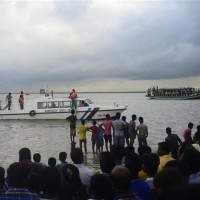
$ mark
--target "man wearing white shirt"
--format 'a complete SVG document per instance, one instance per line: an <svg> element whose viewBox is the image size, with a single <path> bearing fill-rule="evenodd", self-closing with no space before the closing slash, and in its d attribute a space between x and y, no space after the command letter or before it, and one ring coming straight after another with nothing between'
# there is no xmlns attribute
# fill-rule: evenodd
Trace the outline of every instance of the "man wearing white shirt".
<svg viewBox="0 0 200 200"><path fill-rule="evenodd" d="M86 187L86 189L89 193L90 187L90 182L92 175L96 174L95 173L95 170L93 169L88 168L88 167L83 164L84 160L84 158L82 150L79 148L75 148L71 153L71 158L74 164L78 169L79 171L80 177L82 184L84 184Z"/></svg>

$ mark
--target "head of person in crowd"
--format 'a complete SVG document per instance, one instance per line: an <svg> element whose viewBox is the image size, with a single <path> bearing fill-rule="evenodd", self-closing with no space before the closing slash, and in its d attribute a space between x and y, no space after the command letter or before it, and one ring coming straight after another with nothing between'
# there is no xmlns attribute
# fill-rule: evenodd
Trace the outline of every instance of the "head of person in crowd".
<svg viewBox="0 0 200 200"><path fill-rule="evenodd" d="M193 139L194 143L199 144L200 146L200 125L197 126L197 131L194 136Z"/></svg>
<svg viewBox="0 0 200 200"><path fill-rule="evenodd" d="M118 111L116 114L116 120L120 119L121 115L120 111L119 113Z"/></svg>
<svg viewBox="0 0 200 200"><path fill-rule="evenodd" d="M183 184L183 180L182 176L178 170L173 168L166 168L164 169L156 175L153 181L153 183L155 187L155 196L159 198L165 194L168 190L178 186L179 185Z"/></svg>
<svg viewBox="0 0 200 200"><path fill-rule="evenodd" d="M41 157L40 153L35 153L33 156L33 158L34 162L39 163L40 163L41 159Z"/></svg>
<svg viewBox="0 0 200 200"><path fill-rule="evenodd" d="M172 128L168 127L166 128L166 132L168 135L172 133L171 129Z"/></svg>
<svg viewBox="0 0 200 200"><path fill-rule="evenodd" d="M125 167L128 168L131 174L131 178L133 179L137 179L138 177L139 172L142 170L142 160L140 156L136 153L130 153L132 154L128 154L125 158Z"/></svg>
<svg viewBox="0 0 200 200"><path fill-rule="evenodd" d="M125 123L126 121L126 116L122 116L122 119Z"/></svg>
<svg viewBox="0 0 200 200"><path fill-rule="evenodd" d="M196 138L196 143L200 145L200 132L197 132L196 136L195 140Z"/></svg>
<svg viewBox="0 0 200 200"><path fill-rule="evenodd" d="M81 184L81 181L79 171L77 167L75 165L71 164L65 164L62 169L62 176L65 180L69 181L75 186L76 184L79 185Z"/></svg>
<svg viewBox="0 0 200 200"><path fill-rule="evenodd" d="M19 152L19 162L23 162L28 164L31 163L31 152L29 148L21 148Z"/></svg>
<svg viewBox="0 0 200 200"><path fill-rule="evenodd" d="M195 174L199 172L200 166L200 152L199 152L195 149L193 147L189 147L185 149L182 155L181 160L185 162L189 165L190 170L190 174Z"/></svg>
<svg viewBox="0 0 200 200"><path fill-rule="evenodd" d="M134 121L138 118L137 117L134 113L132 116L132 120Z"/></svg>
<svg viewBox="0 0 200 200"><path fill-rule="evenodd" d="M133 146L127 146L125 147L124 148L124 156L127 157L125 156L131 153L134 153L135 151L135 147Z"/></svg>
<svg viewBox="0 0 200 200"><path fill-rule="evenodd" d="M200 132L200 125L197 125L197 131Z"/></svg>
<svg viewBox="0 0 200 200"><path fill-rule="evenodd" d="M41 171L39 179L40 181L40 187L44 195L44 198L49 199L57 199L59 194L59 190L61 181L61 177L59 172L56 168L52 167L46 167Z"/></svg>
<svg viewBox="0 0 200 200"><path fill-rule="evenodd" d="M142 167L144 172L150 177L154 177L157 173L158 167L160 163L160 161L159 156L155 153L149 153L145 154L142 158Z"/></svg>
<svg viewBox="0 0 200 200"><path fill-rule="evenodd" d="M83 164L84 160L83 152L81 148L75 148L75 149L71 151L71 160L72 160L74 164Z"/></svg>
<svg viewBox="0 0 200 200"><path fill-rule="evenodd" d="M121 166L117 166L112 170L111 175L111 179L115 188L117 196L118 195L120 195L129 193L131 182L131 174L129 170L128 169L128 168Z"/></svg>
<svg viewBox="0 0 200 200"><path fill-rule="evenodd" d="M5 174L5 169L4 168L0 166L0 184L3 180L4 182Z"/></svg>
<svg viewBox="0 0 200 200"><path fill-rule="evenodd" d="M145 155L147 153L152 153L152 150L150 146L146 145L142 145L138 146L138 154L141 156Z"/></svg>
<svg viewBox="0 0 200 200"><path fill-rule="evenodd" d="M170 152L170 148L168 143L166 142L162 142L158 143L158 148L157 153L159 156L168 155Z"/></svg>
<svg viewBox="0 0 200 200"><path fill-rule="evenodd" d="M112 170L115 166L115 159L112 153L110 152L102 152L100 155L100 168L103 173L110 174Z"/></svg>
<svg viewBox="0 0 200 200"><path fill-rule="evenodd" d="M188 122L188 128L192 129L194 125L194 124L190 122L189 124Z"/></svg>
<svg viewBox="0 0 200 200"><path fill-rule="evenodd" d="M139 117L138 120L138 121L142 124L144 120L143 117Z"/></svg>
<svg viewBox="0 0 200 200"><path fill-rule="evenodd" d="M85 120L83 119L81 119L81 124L84 125L85 125Z"/></svg>
<svg viewBox="0 0 200 200"><path fill-rule="evenodd" d="M97 123L95 119L93 119L92 122L93 125L97 125L95 124Z"/></svg>
<svg viewBox="0 0 200 200"><path fill-rule="evenodd" d="M186 149L191 147L191 145L185 142L184 141L178 149L178 154L177 152L178 156L178 159L182 159L183 154L185 150Z"/></svg>
<svg viewBox="0 0 200 200"><path fill-rule="evenodd" d="M60 152L59 155L59 160L62 162L60 163L65 163L67 158L67 153L65 152Z"/></svg>
<svg viewBox="0 0 200 200"><path fill-rule="evenodd" d="M172 160L168 162L167 162L165 166L163 167L166 168L174 168L178 170L182 176L183 180L183 182L187 184L189 180L190 172L189 165L183 161L181 160Z"/></svg>
<svg viewBox="0 0 200 200"><path fill-rule="evenodd" d="M0 167L0 194L5 192L6 191L10 188L9 182L8 181L6 177L5 179L5 169L2 167Z"/></svg>
<svg viewBox="0 0 200 200"><path fill-rule="evenodd" d="M71 114L74 115L75 113L75 109L71 109Z"/></svg>
<svg viewBox="0 0 200 200"><path fill-rule="evenodd" d="M106 119L109 120L110 120L110 115L108 114L106 114Z"/></svg>
<svg viewBox="0 0 200 200"><path fill-rule="evenodd" d="M28 176L29 178L28 188L30 192L39 194L41 190L40 191L39 180L39 176L40 172L42 169L41 165L37 164L39 163L33 162L32 163L28 165L30 169L30 172Z"/></svg>
<svg viewBox="0 0 200 200"><path fill-rule="evenodd" d="M96 174L91 177L91 198L94 199L112 199L113 197L112 189L112 185L110 181L109 182L103 174Z"/></svg>
<svg viewBox="0 0 200 200"><path fill-rule="evenodd" d="M50 157L48 160L48 165L52 167L55 167L56 165L56 159L54 157Z"/></svg>
<svg viewBox="0 0 200 200"><path fill-rule="evenodd" d="M15 162L8 167L7 172L7 177L11 187L14 188L22 188L20 187L27 188L28 186L28 178L30 171L30 169L27 164L26 164L22 162Z"/></svg>
<svg viewBox="0 0 200 200"><path fill-rule="evenodd" d="M116 165L121 165L122 164L122 160L124 155L124 147L121 145L117 144L113 144L111 147L111 152L113 155L114 156Z"/></svg>
<svg viewBox="0 0 200 200"><path fill-rule="evenodd" d="M88 197L85 186L82 183L80 177L79 171L77 167L72 164L65 164L62 169L62 175L60 193L60 200L70 199L73 198L79 200L77 199L81 199L85 200Z"/></svg>

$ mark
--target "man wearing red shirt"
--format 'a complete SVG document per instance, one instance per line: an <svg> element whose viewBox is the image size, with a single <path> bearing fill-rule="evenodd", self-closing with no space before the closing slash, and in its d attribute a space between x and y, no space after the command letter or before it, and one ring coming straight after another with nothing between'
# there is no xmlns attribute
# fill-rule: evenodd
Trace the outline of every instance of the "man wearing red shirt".
<svg viewBox="0 0 200 200"><path fill-rule="evenodd" d="M109 143L110 148L112 144L112 135L111 135L113 128L112 124L112 120L110 119L110 115L108 114L106 114L106 118L102 123L101 125L104 126L105 131L104 132L104 137L106 149L108 152L108 141Z"/></svg>
<svg viewBox="0 0 200 200"><path fill-rule="evenodd" d="M96 124L96 120L93 120L93 124L90 128L89 126L89 129L92 133L91 139L92 143L92 147L93 153L95 153L94 149L96 144L96 153L97 153L99 149L98 146L99 148L98 141L98 136L99 128Z"/></svg>
<svg viewBox="0 0 200 200"><path fill-rule="evenodd" d="M192 144L193 143L191 135L191 131L193 127L193 123L189 122L191 123L188 123L188 128L184 130L183 137L185 142L189 144Z"/></svg>

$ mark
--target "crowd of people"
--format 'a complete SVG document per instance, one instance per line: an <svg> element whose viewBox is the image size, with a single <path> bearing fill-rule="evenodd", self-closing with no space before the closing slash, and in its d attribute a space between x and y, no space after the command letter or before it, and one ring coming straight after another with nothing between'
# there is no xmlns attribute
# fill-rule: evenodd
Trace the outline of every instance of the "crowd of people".
<svg viewBox="0 0 200 200"><path fill-rule="evenodd" d="M26 147L19 150L19 159L14 163L9 166L6 174L4 168L0 167L0 200L37 199L72 200L138 200L142 199L147 200L197 200L200 196L200 125L198 125L196 133L192 136L193 123L188 123L188 127L184 130L182 138L172 132L170 127L166 127L166 136L163 141L158 143L157 151L153 152L147 141L148 133L148 129L142 116L138 118L139 124L136 125L137 116L133 114L130 122L126 122L126 117L116 113L116 118L112 120L108 114L105 120L98 124L95 119L90 127L86 126L83 119L76 133L76 117L72 108L72 115L66 119L70 122L70 133L72 143L75 143L76 135L79 134L80 146L72 148L70 153L70 158L67 157L67 152L60 152L59 157L59 163L54 157L50 157L47 164L42 162L40 153L35 153L32 157L30 149ZM87 136L88 132L91 136L92 144L92 151L99 154L99 171L88 167L84 162L84 153L87 153ZM134 146L136 137L139 145L136 150ZM106 147L103 152L104 142ZM83 145L84 151L82 149Z"/></svg>
<svg viewBox="0 0 200 200"><path fill-rule="evenodd" d="M126 116L121 117L121 113L117 112L115 118L111 118L109 114L106 114L106 119L101 122L98 125L96 120L92 120L92 126L87 126L84 119L81 119L81 125L77 128L76 121L77 123L77 118L75 114L75 109L71 109L71 115L65 119L70 122L70 136L72 144L75 143L75 139L77 130L78 129L79 140L80 144L80 149L84 144L84 150L87 154L87 131L91 132L92 149L93 153L103 152L104 141L105 143L106 151L110 150L112 144L118 144L122 146L128 145L132 147L137 136L139 145L147 145L148 128L144 121L143 117L139 117L138 122L139 120L139 125L136 126L136 121L137 117L134 113L132 116L132 119L129 124L126 120Z"/></svg>

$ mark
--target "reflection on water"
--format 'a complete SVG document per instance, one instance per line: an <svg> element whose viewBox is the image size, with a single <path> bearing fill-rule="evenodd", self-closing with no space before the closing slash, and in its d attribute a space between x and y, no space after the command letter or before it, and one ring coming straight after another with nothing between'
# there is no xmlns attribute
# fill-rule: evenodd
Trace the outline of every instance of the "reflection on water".
<svg viewBox="0 0 200 200"><path fill-rule="evenodd" d="M127 121L130 121L132 113L133 114L144 117L144 123L146 123L149 129L148 143L153 149L154 152L157 147L157 143L161 141L166 137L165 128L169 126L171 127L173 132L177 134L182 138L182 133L184 129L190 121L194 123L194 127L193 134L196 130L196 126L200 123L199 101L190 101L160 100L149 100L142 94L125 93L121 94L116 93L110 94L98 93L96 94L82 94L78 96L84 96L89 98L98 104L113 104L115 102L121 105L128 105L128 109L122 114L127 117ZM6 168L13 162L18 161L18 153L20 148L25 147L30 148L32 154L39 152L42 157L42 162L47 163L49 157L55 157L59 163L58 156L61 151L66 151L68 155L67 161L71 163L70 154L71 145L70 142L70 132L69 123L64 120L40 120L36 121L26 120L2 120L0 123L0 139L1 143L0 160L0 165ZM85 163L89 166L99 169L99 156L92 153L91 143L90 138L92 133L88 132L87 134L88 152L85 156ZM77 144L76 143L77 148L79 145L77 136L76 140ZM29 95L29 98L34 98L34 95ZM137 140L134 144L137 150Z"/></svg>

